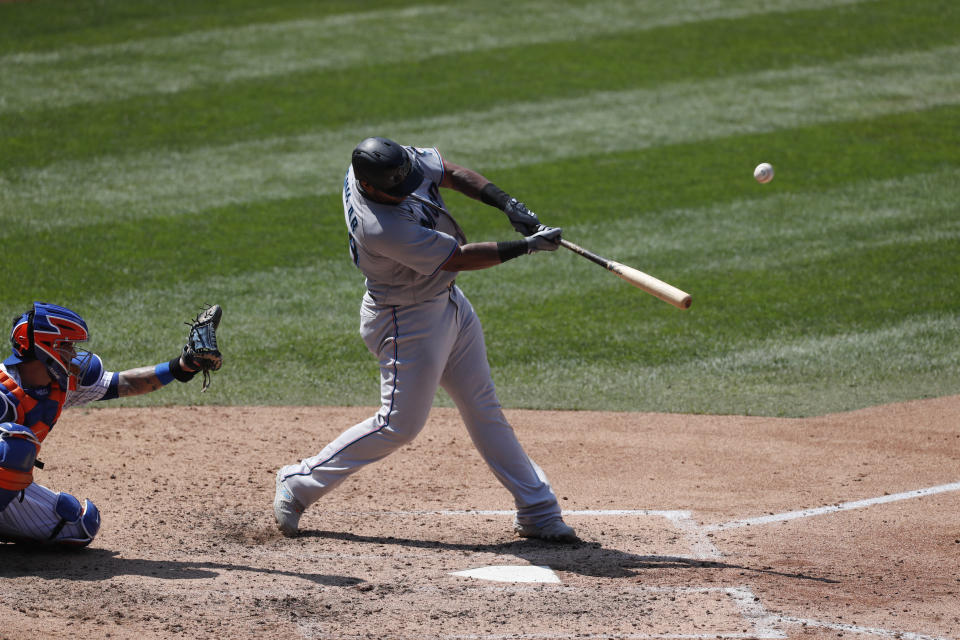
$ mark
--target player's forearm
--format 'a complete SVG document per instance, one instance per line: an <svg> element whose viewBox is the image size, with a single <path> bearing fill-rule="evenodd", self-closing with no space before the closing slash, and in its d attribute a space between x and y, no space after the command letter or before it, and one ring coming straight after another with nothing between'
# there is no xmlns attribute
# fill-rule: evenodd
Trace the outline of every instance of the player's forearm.
<svg viewBox="0 0 960 640"><path fill-rule="evenodd" d="M486 269L523 255L542 249L531 244L531 237L516 241L471 243L460 247L440 269L447 271L464 271Z"/></svg>
<svg viewBox="0 0 960 640"><path fill-rule="evenodd" d="M483 242L481 243L472 243L460 246L458 249L441 268L446 271L465 271L485 269L501 263L500 255L495 242Z"/></svg>
<svg viewBox="0 0 960 640"><path fill-rule="evenodd" d="M535 213L528 210L525 204L512 197L482 175L472 170L450 163L444 162L444 175L439 186L452 189L504 212L516 230L525 236L533 234L541 224Z"/></svg>
<svg viewBox="0 0 960 640"><path fill-rule="evenodd" d="M473 170L450 163L444 162L444 176L441 183L441 186L455 190L475 200L481 200L481 193L484 187L491 181Z"/></svg>
<svg viewBox="0 0 960 640"><path fill-rule="evenodd" d="M195 371L191 370L181 357L177 360L154 366L147 366L126 370L119 373L117 396L122 397L140 395L154 391L164 386L173 379L186 381L193 377Z"/></svg>

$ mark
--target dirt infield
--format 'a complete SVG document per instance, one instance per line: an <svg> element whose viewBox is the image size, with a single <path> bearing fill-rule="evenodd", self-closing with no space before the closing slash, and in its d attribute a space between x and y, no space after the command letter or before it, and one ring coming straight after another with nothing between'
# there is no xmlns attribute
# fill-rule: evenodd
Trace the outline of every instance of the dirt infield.
<svg viewBox="0 0 960 640"><path fill-rule="evenodd" d="M41 451L47 467L36 475L41 484L94 500L103 514L103 530L90 548L70 553L0 544L0 637L5 639L72 638L317 638L476 639L621 638L960 638L960 395L808 419L573 412L507 412L522 442L551 478L566 514L585 542L565 548L513 538L509 498L477 456L454 410L436 409L415 443L355 475L303 517L304 536L291 540L280 537L272 522L273 476L278 466L314 453L341 430L371 413L365 408L185 408L73 410L66 412Z"/></svg>

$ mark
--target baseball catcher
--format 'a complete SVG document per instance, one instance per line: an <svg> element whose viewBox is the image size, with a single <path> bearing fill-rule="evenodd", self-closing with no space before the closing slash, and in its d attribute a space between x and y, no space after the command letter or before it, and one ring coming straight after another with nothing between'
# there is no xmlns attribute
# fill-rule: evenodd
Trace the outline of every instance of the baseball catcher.
<svg viewBox="0 0 960 640"><path fill-rule="evenodd" d="M179 355L167 362L116 372L107 371L98 355L75 346L90 339L87 324L79 314L66 307L36 301L31 307L14 318L10 338L13 354L0 364L0 541L77 546L87 546L100 529L100 512L90 500L81 500L67 492L57 492L34 482L34 469L44 467L38 459L42 443L59 420L63 409L96 401L143 394L156 390L173 381L188 382L199 372L203 372L205 389L209 384L210 373L223 365L215 334L222 314L221 307L214 305L204 310L191 322L186 344Z"/></svg>

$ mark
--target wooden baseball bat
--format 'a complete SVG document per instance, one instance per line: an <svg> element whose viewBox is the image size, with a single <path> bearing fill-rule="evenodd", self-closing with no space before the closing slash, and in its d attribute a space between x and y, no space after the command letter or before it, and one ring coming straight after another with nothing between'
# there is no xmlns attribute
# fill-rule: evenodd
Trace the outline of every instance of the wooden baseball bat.
<svg viewBox="0 0 960 640"><path fill-rule="evenodd" d="M686 309L690 307L692 302L691 295L650 275L621 263L604 258L562 238L560 244L575 253L611 271L630 284L643 290L681 309ZM441 208L432 202L411 193L409 197L442 212L447 213Z"/></svg>
<svg viewBox="0 0 960 640"><path fill-rule="evenodd" d="M680 309L686 309L691 306L692 300L689 294L648 274L623 264L600 256L562 238L560 244L566 248L614 273L630 284Z"/></svg>

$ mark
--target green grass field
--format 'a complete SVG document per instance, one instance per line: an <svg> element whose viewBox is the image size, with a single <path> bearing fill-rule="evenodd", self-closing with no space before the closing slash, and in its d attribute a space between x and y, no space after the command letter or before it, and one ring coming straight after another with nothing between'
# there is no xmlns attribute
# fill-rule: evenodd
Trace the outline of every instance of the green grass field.
<svg viewBox="0 0 960 640"><path fill-rule="evenodd" d="M89 320L93 348L116 370L167 360L180 349L188 320L206 303L219 302L226 310L220 336L227 363L203 396L198 385L175 385L151 396L119 401L128 406L159 404L375 405L379 400L376 366L356 331L363 279L349 261L339 191L353 145L372 134L439 149L449 161L479 170L582 246L655 275L693 294L691 310L677 310L567 251L535 255L457 279L480 313L501 401L506 407L803 416L960 392L960 15L956 0L766 0L398 2L41 0L0 4L0 234L6 254L0 312L9 318L39 299L71 306ZM445 197L471 240L506 240L515 235L502 213L453 193ZM778 170L768 186L755 183L751 170L765 160Z"/></svg>

